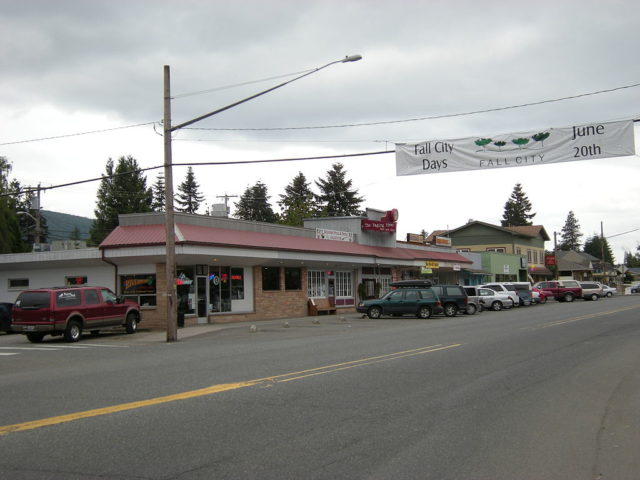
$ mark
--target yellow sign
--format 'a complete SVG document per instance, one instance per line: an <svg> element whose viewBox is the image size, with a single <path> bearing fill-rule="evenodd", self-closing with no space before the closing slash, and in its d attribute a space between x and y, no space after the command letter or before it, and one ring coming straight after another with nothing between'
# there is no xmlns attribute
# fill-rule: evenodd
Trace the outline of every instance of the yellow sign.
<svg viewBox="0 0 640 480"><path fill-rule="evenodd" d="M435 269L439 268L439 262L435 261L425 261L425 267L428 268Z"/></svg>

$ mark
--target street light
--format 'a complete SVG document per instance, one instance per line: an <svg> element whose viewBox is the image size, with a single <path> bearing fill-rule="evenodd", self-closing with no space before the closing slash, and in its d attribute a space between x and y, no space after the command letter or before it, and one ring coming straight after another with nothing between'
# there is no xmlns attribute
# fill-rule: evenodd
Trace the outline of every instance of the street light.
<svg viewBox="0 0 640 480"><path fill-rule="evenodd" d="M167 301L166 305L167 323L167 342L177 341L177 320L175 275L176 271L175 256L175 232L173 202L172 155L171 133L175 131L254 99L321 70L335 64L340 63L354 62L362 59L362 55L351 55L339 60L331 62L311 70L299 76L224 107L171 127L170 66L164 65L164 117L163 121L164 155L165 197L166 276Z"/></svg>

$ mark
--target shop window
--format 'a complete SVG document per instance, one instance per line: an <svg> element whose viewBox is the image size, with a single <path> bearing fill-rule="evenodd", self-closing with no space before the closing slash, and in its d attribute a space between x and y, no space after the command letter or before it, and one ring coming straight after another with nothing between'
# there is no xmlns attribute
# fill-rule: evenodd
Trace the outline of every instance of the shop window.
<svg viewBox="0 0 640 480"><path fill-rule="evenodd" d="M505 248L503 247L490 247L485 249L487 250L485 251L490 252L501 253L505 253Z"/></svg>
<svg viewBox="0 0 640 480"><path fill-rule="evenodd" d="M245 298L244 275L244 268L231 268L231 280L232 300L242 300Z"/></svg>
<svg viewBox="0 0 640 480"><path fill-rule="evenodd" d="M302 290L302 274L300 268L284 268L285 286L285 290Z"/></svg>
<svg viewBox="0 0 640 480"><path fill-rule="evenodd" d="M327 296L327 292L326 277L324 271L316 271L308 270L308 297L317 298L322 298Z"/></svg>
<svg viewBox="0 0 640 480"><path fill-rule="evenodd" d="M262 287L263 291L271 291L280 290L280 267L262 267Z"/></svg>
<svg viewBox="0 0 640 480"><path fill-rule="evenodd" d="M27 278L22 278L20 279L9 279L8 282L9 283L8 288L11 289L17 289L28 288L29 286L29 279Z"/></svg>
<svg viewBox="0 0 640 480"><path fill-rule="evenodd" d="M121 275L120 292L125 298L138 302L141 306L156 306L156 274L135 274L133 275Z"/></svg>
<svg viewBox="0 0 640 480"><path fill-rule="evenodd" d="M352 277L351 272L347 271L335 271L336 278L335 282L336 286L336 296L341 297L353 297L352 282Z"/></svg>
<svg viewBox="0 0 640 480"><path fill-rule="evenodd" d="M87 283L87 276L66 276L65 279L65 286L75 286L86 285Z"/></svg>

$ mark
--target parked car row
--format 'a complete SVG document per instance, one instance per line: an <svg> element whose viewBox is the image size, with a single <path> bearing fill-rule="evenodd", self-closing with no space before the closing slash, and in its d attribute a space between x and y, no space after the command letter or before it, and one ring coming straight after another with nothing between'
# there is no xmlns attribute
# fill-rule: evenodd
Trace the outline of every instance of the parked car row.
<svg viewBox="0 0 640 480"><path fill-rule="evenodd" d="M408 315L426 319L436 314L443 314L450 317L462 313L471 315L486 309L497 311L522 306L544 304L549 297L562 301L571 302L578 298L594 301L604 297L610 297L616 293L615 289L596 282L580 282L573 280L559 280L539 282L532 286L527 282L496 282L480 286L435 285L425 280L408 280L390 283L392 290L380 298L361 301L356 308L357 312L362 313L373 319L388 316L398 317Z"/></svg>

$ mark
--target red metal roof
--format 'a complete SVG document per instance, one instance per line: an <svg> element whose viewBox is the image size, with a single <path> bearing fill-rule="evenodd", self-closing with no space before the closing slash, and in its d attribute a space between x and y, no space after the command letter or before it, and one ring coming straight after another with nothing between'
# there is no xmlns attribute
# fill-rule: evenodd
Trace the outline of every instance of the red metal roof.
<svg viewBox="0 0 640 480"><path fill-rule="evenodd" d="M399 260L431 260L461 263L472 263L470 260L456 253L430 251L417 249L371 246L354 243L269 233L252 232L182 224L176 224L176 244L193 244L200 245L280 250L347 255L370 256ZM165 241L165 226L158 224L152 225L119 226L101 243L100 248L105 249L141 246L163 245Z"/></svg>

